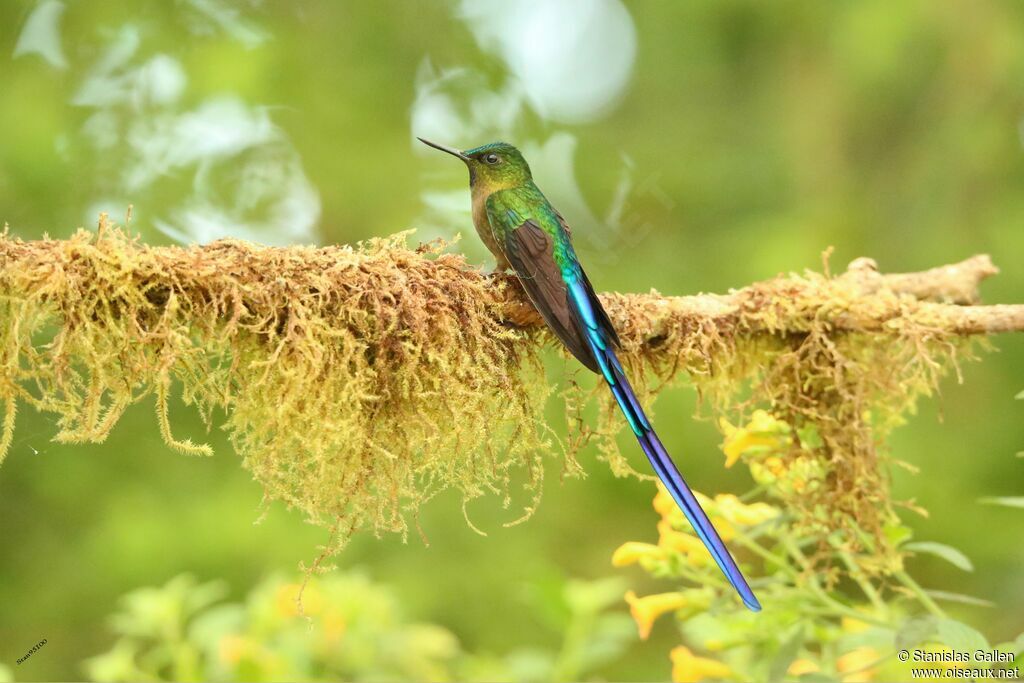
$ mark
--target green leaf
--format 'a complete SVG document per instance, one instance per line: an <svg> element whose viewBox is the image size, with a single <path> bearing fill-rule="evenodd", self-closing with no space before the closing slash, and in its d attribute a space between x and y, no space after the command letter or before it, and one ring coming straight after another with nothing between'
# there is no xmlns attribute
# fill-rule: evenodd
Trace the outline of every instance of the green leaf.
<svg viewBox="0 0 1024 683"><path fill-rule="evenodd" d="M1024 653L1024 633L1021 633L1015 640L1012 645L1012 649L1011 650L1015 656L1018 656L1022 653Z"/></svg>
<svg viewBox="0 0 1024 683"><path fill-rule="evenodd" d="M551 680L555 665L554 656L550 653L534 648L525 648L513 652L505 657L504 668L511 676L513 680L538 681Z"/></svg>
<svg viewBox="0 0 1024 683"><path fill-rule="evenodd" d="M929 589L925 591L932 598L943 601L987 607L994 607L996 603L987 600L968 595L940 590Z"/></svg>
<svg viewBox="0 0 1024 683"><path fill-rule="evenodd" d="M970 572L973 571L973 566L969 558L956 548L943 544L935 542L912 542L902 546L903 549L913 552L933 555L941 558L964 571Z"/></svg>
<svg viewBox="0 0 1024 683"><path fill-rule="evenodd" d="M143 673L136 663L136 659L139 648L137 644L127 639L122 638L116 642L108 652L87 659L83 664L90 679L101 682L140 679L144 677Z"/></svg>
<svg viewBox="0 0 1024 683"><path fill-rule="evenodd" d="M804 629L802 624L795 629L793 634L783 643L771 664L768 680L772 682L782 681L786 676L789 666L799 653L804 641Z"/></svg>
<svg viewBox="0 0 1024 683"><path fill-rule="evenodd" d="M1000 643L995 645L994 649L999 651L1008 653L1016 660L1024 650L1024 634L1022 634L1014 641L1009 641Z"/></svg>
<svg viewBox="0 0 1024 683"><path fill-rule="evenodd" d="M622 596L626 588L624 580L618 577L612 577L599 580L586 581L580 580L568 580L563 592L564 598L571 611L575 614L595 614L609 607L622 601Z"/></svg>
<svg viewBox="0 0 1024 683"><path fill-rule="evenodd" d="M554 573L549 574L545 573L532 582L522 588L522 598L537 618L546 626L559 633L564 631L570 622L572 615L571 610L565 599L566 579Z"/></svg>
<svg viewBox="0 0 1024 683"><path fill-rule="evenodd" d="M579 648L579 668L574 678L581 681L589 678L588 674L595 669L618 658L638 638L635 622L628 615L621 613L607 613L598 617L585 642Z"/></svg>
<svg viewBox="0 0 1024 683"><path fill-rule="evenodd" d="M879 651L884 651L891 647L896 634L893 628L872 626L864 630L853 633L846 633L837 640L839 651L848 652L861 647L871 647Z"/></svg>
<svg viewBox="0 0 1024 683"><path fill-rule="evenodd" d="M985 504L996 505L1019 508L1024 508L1024 496L1019 497L985 497L978 500L979 503Z"/></svg>
<svg viewBox="0 0 1024 683"><path fill-rule="evenodd" d="M816 425L811 423L797 431L800 440L800 444L804 450L814 450L824 445L824 441L821 437Z"/></svg>
<svg viewBox="0 0 1024 683"><path fill-rule="evenodd" d="M1024 400L1024 390L1021 390L1015 397L1015 399L1020 400Z"/></svg>
<svg viewBox="0 0 1024 683"><path fill-rule="evenodd" d="M972 627L953 619L945 618L937 620L936 635L940 642L949 646L955 651L964 652L973 652L977 650L989 650L990 648L986 637Z"/></svg>
<svg viewBox="0 0 1024 683"><path fill-rule="evenodd" d="M223 637L229 634L243 632L246 616L244 606L237 604L225 604L212 607L199 615L188 625L187 633L189 641L209 651L211 656L216 656L218 644Z"/></svg>
<svg viewBox="0 0 1024 683"><path fill-rule="evenodd" d="M883 533L888 541L894 545L898 545L911 538L913 534L912 530L908 526L897 524L889 524L883 527Z"/></svg>
<svg viewBox="0 0 1024 683"><path fill-rule="evenodd" d="M922 617L912 617L903 622L894 639L894 645L896 649L911 649L926 641L935 633L937 625L935 617L929 615Z"/></svg>
<svg viewBox="0 0 1024 683"><path fill-rule="evenodd" d="M709 612L703 612L681 622L682 629L687 638L703 647L708 641L729 642L736 638L737 632L733 623L723 615L714 615Z"/></svg>

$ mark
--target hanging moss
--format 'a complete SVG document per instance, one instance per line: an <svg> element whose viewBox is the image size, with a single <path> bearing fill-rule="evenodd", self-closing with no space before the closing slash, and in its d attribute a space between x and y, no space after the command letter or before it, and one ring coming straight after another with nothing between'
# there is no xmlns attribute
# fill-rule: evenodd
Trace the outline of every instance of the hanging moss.
<svg viewBox="0 0 1024 683"><path fill-rule="evenodd" d="M566 390L571 441L561 449L542 419L552 383L545 380L537 352L548 333L508 322L531 323L513 278L484 276L438 244L409 248L405 233L352 247L261 247L228 239L203 247L148 247L103 220L97 232L80 230L68 240L21 241L4 234L0 240L0 395L3 406L0 460L10 447L18 405L57 415L61 442L102 442L128 406L144 399L155 403L158 428L169 446L188 455L210 455L210 447L175 438L168 399L176 391L212 427L216 410L244 464L265 489L267 500L282 500L333 532L328 554L358 529L406 533L421 504L443 489L456 488L466 501L493 492L509 504L513 472L526 471L525 515L535 507L541 484L544 454L564 453L567 472L579 471L573 453L592 436L617 475L632 471L613 442L623 423L603 388ZM653 295L607 295L603 298L624 342L623 360L635 377L654 377L660 387L687 375L715 410L734 418L762 406L793 427L792 461L814 453L816 478L786 504L809 527L884 540L884 527L894 514L886 476L884 438L955 359L963 337L923 314L914 296L876 287L867 293L862 279L809 274L760 282L730 296L690 302ZM579 415L596 394L602 415L592 430Z"/></svg>
<svg viewBox="0 0 1024 683"><path fill-rule="evenodd" d="M97 233L80 231L67 241L24 242L3 236L0 276L0 391L5 415L0 455L9 447L18 403L58 416L58 442L103 442L130 403L153 400L160 432L169 446L188 455L210 455L210 447L174 438L167 397L175 389L211 425L216 408L226 412L224 427L246 466L266 489L266 496L299 508L311 521L343 531L362 528L405 533L418 505L446 487L457 488L467 501L491 491L506 496L513 470L526 469L530 488L539 492L543 454L554 450L537 415L550 390L531 376L540 366L527 334L498 323L483 274L466 271L462 258L439 253L439 247L407 248L402 235L353 247L264 248L226 240L204 248L148 247L105 224Z"/></svg>
<svg viewBox="0 0 1024 683"><path fill-rule="evenodd" d="M742 424L755 409L764 409L793 427L788 450L778 466L787 471L797 468L806 471L805 486L780 492L799 529L821 539L821 554L810 559L828 563L835 556L827 538L832 534L852 550L871 558L861 569L885 574L899 565L898 552L885 530L899 524L895 506L913 506L911 501L892 501L889 483L890 455L885 444L888 436L915 408L917 399L935 392L939 379L963 357L972 358L971 338L934 324L926 307L920 316L914 296L886 289L865 294L862 277L832 277L810 272L757 283L733 294L722 310L706 311L677 299L662 300L657 296L609 295L605 302L626 343L631 374L654 376L664 386L687 376L717 415ZM612 441L622 425L613 402L601 394L602 418L595 432L616 472L628 471Z"/></svg>

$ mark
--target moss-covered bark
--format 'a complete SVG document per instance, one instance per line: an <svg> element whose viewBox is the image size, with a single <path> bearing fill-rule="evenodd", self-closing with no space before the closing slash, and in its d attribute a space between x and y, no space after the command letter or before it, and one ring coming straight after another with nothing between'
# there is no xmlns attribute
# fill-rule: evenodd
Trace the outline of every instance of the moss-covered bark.
<svg viewBox="0 0 1024 683"><path fill-rule="evenodd" d="M598 424L589 429L578 419L569 443L560 445L542 420L549 393L537 352L547 338L512 277L484 275L438 245L409 248L404 234L354 247L261 247L233 240L200 247L148 247L103 221L97 232L80 231L68 240L25 241L0 237L0 398L3 408L0 460L11 443L18 405L57 415L61 442L102 442L128 406L152 395L163 440L184 454L207 455L210 447L176 439L167 409L169 392L176 391L211 425L219 409L237 452L271 499L282 500L334 531L335 547L357 528L405 533L420 504L444 488L457 488L467 501L491 491L508 499L511 473L523 468L533 492L524 506L528 515L539 496L543 455L564 452L568 469L575 472L574 450L592 435L617 473L631 472L612 440L622 423L604 392L570 388L566 402L571 418L595 395L602 404ZM793 427L792 467L812 454L806 485L785 502L807 526L881 540L893 510L886 476L884 438L963 350L966 335L1019 328L1020 307L959 306L975 300L978 281L996 271L985 256L954 267L916 275L881 276L863 259L838 278L811 273L781 277L722 296L605 295L604 299L623 340L624 362L634 374L670 382L686 374L716 409L733 417L762 406ZM881 543L878 568L892 564Z"/></svg>

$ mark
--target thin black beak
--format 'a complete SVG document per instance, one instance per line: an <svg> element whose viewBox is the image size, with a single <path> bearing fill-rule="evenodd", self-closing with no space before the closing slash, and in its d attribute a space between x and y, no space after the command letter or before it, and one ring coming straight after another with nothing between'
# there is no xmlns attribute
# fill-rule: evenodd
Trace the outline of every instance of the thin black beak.
<svg viewBox="0 0 1024 683"><path fill-rule="evenodd" d="M429 146L457 157L465 161L469 161L470 157L467 156L460 151L456 149L448 147L417 137L419 141Z"/></svg>

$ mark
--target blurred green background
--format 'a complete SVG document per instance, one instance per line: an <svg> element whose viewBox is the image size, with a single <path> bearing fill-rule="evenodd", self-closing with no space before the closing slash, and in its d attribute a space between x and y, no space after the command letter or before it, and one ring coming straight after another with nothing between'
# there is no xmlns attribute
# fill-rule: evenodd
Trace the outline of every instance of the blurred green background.
<svg viewBox="0 0 1024 683"><path fill-rule="evenodd" d="M9 0L0 5L0 217L17 237L65 236L106 209L118 220L134 204L133 228L148 242L205 241L230 234L269 243L348 243L416 227L420 237L465 235L457 246L478 263L488 260L471 229L463 168L414 144L414 134L467 148L501 136L533 153L535 176L575 228L581 257L598 289L676 294L724 290L786 271L820 267L822 250L834 245L834 270L860 255L875 257L884 271L910 271L989 252L1003 272L982 287L985 302L1024 303L1024 6L1016 2L760 2L745 0L621 4L618 0L402 3L109 0L103 3ZM201 580L225 579L229 597L238 601L262 580L313 559L326 534L277 504L256 526L261 491L242 468L221 433L206 434L188 408L171 406L176 434L208 439L218 454L212 459L181 457L161 443L150 403L132 409L105 444L69 447L49 442L56 429L47 416L23 412L0 478L0 656L20 681L82 677L81 660L109 648L113 637L106 624L122 593L190 572ZM500 524L517 516L491 499L473 502L470 512L486 538L467 527L456 495L429 503L420 522L431 542L359 536L337 560L390 587L408 615L449 628L468 650L499 653L522 647L556 647L564 636L543 616L545 596L569 578L611 577L610 554L625 540L655 539L650 483L616 479L586 451L587 478L561 481L553 459L542 505L531 521L511 529ZM909 517L917 538L956 545L975 562L972 574L923 556L910 562L923 585L977 595L998 605L952 610L996 641L1015 637L1024 623L1024 511L977 504L982 495L1020 495L1024 481L1024 415L1024 336L994 338L995 351L964 367L964 384L950 380L892 440L895 455L921 468L921 474L894 473L894 492L930 510L929 518ZM704 491L747 489L745 474L723 470L718 435L709 421L694 421L696 398L687 386L663 393L656 411L663 440L686 454L684 470ZM677 633L665 624L598 674L610 680L666 679ZM13 663L43 637L48 644L23 665ZM639 593L652 587L637 570L626 575ZM557 405L551 419L564 432Z"/></svg>

